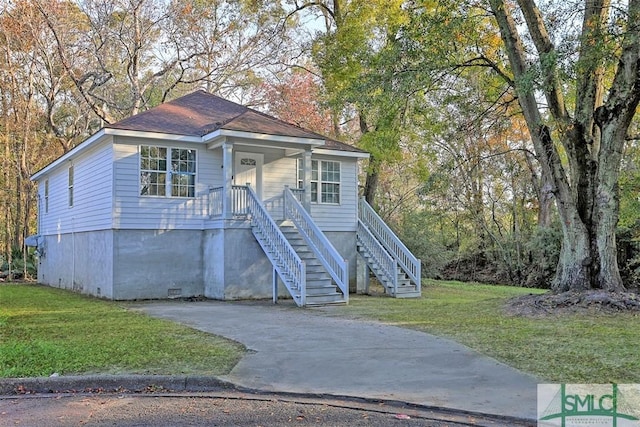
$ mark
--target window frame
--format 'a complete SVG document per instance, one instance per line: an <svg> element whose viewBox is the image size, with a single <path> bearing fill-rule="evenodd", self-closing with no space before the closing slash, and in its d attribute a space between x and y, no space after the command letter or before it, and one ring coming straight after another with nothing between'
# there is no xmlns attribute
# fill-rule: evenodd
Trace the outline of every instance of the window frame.
<svg viewBox="0 0 640 427"><path fill-rule="evenodd" d="M197 197L196 190L198 163L198 150L194 148L176 147L172 147L157 145L144 145L142 144L138 146L138 197L163 198L193 199ZM156 180L152 184L156 189L153 194L142 194L143 186L143 173L153 174L157 174ZM151 152L154 148L158 154L154 156L143 156L143 150L146 149ZM144 168L142 163L146 160L148 163L148 167ZM186 153L187 159L181 157L183 152ZM154 161L157 167L151 166ZM164 181L157 179L162 176ZM160 189L162 189L162 194L158 194ZM164 170L159 166L164 165ZM161 156L162 151L165 155ZM186 182L183 181L186 176ZM177 157L174 153L178 153Z"/></svg>
<svg viewBox="0 0 640 427"><path fill-rule="evenodd" d="M342 162L335 160L311 160L311 177L310 181L311 195L311 202L314 204L341 205L342 195L341 197ZM323 179L323 166L330 164L337 164L337 171L338 181ZM337 186L337 193L330 193L336 195L337 195L337 202L331 201L324 201L325 192L324 191L325 185ZM302 177L303 159L298 158L297 161L296 176L296 180L298 188L304 188L304 184ZM328 172L336 173L335 169L332 171L325 171Z"/></svg>
<svg viewBox="0 0 640 427"><path fill-rule="evenodd" d="M44 204L45 204L44 208L44 213L48 213L49 211L49 179L46 179L44 183Z"/></svg>
<svg viewBox="0 0 640 427"><path fill-rule="evenodd" d="M73 164L69 166L68 171L68 205L71 209L74 205L74 183L75 179L74 175L75 175L74 165Z"/></svg>

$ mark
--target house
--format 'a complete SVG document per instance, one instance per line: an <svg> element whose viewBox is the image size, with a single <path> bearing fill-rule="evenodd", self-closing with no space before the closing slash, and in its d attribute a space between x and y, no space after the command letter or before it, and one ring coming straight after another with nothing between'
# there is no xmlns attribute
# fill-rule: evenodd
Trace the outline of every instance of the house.
<svg viewBox="0 0 640 427"><path fill-rule="evenodd" d="M372 270L393 296L420 296L420 263L358 195L358 161L368 157L367 153L200 90L105 127L31 177L38 184L39 206L38 235L31 239L38 247L39 261L38 282L114 300L148 299L199 296L217 299L265 298L291 295L299 306L348 301L349 292L365 285Z"/></svg>

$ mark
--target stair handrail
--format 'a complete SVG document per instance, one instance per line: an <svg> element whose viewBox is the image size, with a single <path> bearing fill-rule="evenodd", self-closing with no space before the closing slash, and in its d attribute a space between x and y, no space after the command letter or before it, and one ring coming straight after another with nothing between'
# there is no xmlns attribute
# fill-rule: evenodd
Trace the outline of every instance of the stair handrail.
<svg viewBox="0 0 640 427"><path fill-rule="evenodd" d="M306 268L304 263L293 248L269 213L264 207L251 186L246 186L246 207L252 222L259 230L271 250L270 252L264 248L267 256L270 260L274 268L278 273L287 288L296 302L298 306L306 306ZM296 298L296 291L299 291L300 296Z"/></svg>
<svg viewBox="0 0 640 427"><path fill-rule="evenodd" d="M308 246L314 253L318 259L329 273L343 294L346 303L348 302L349 288L349 276L348 261L342 257L322 231L318 228L311 216L302 205L288 186L286 185L283 193L285 218L291 219L306 242Z"/></svg>
<svg viewBox="0 0 640 427"><path fill-rule="evenodd" d="M398 274L396 261L382 245L376 237L371 232L362 221L358 219L357 239L374 262L379 266L387 280L390 280L393 287L393 295L397 295L398 285ZM379 277L378 273L372 269L373 272L384 285L384 278Z"/></svg>
<svg viewBox="0 0 640 427"><path fill-rule="evenodd" d="M411 252L402 242L384 221L366 201L364 197L360 199L359 208L359 218L396 260L400 266L414 283L419 291L421 282L421 261L417 258Z"/></svg>

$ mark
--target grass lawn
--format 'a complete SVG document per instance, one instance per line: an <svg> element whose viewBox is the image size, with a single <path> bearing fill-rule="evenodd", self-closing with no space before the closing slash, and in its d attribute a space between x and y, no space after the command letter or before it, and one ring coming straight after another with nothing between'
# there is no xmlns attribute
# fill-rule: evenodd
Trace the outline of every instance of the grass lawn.
<svg viewBox="0 0 640 427"><path fill-rule="evenodd" d="M637 312L609 315L597 313L552 316L545 318L529 318L513 317L503 314L502 307L507 298L529 293L537 293L542 291L512 287L468 284L458 282L426 281L423 285L423 297L418 299L399 299L354 295L345 311L353 316L374 319L399 326L420 330L453 339L516 368L534 374L544 381L563 383L640 383L640 316Z"/></svg>
<svg viewBox="0 0 640 427"><path fill-rule="evenodd" d="M67 291L37 285L15 284L0 284L0 377L21 377L48 376L55 372L63 375L94 373L117 374L186 374L219 375L228 373L239 360L245 350L242 346L234 342L172 323L125 310L118 303L95 299Z"/></svg>
<svg viewBox="0 0 640 427"><path fill-rule="evenodd" d="M352 295L348 306L342 307L338 311L349 316L374 319L399 326L420 330L453 339L521 370L532 373L544 381L570 383L640 383L640 315L636 313L610 315L595 313L529 318L514 317L503 314L502 306L509 297L541 291L521 288L425 280L422 299L395 299L387 297ZM242 356L244 349L241 345L222 338L124 309L121 304L88 297L67 291L36 285L0 284L0 377L47 376L55 372L66 375L87 373L186 374L221 375L229 372Z"/></svg>

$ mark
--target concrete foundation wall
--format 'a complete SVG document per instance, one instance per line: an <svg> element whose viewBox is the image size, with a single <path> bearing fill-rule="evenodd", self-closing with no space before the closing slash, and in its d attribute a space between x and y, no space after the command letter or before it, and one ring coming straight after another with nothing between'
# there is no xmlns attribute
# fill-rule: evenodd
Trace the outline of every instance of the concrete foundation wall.
<svg viewBox="0 0 640 427"><path fill-rule="evenodd" d="M349 285L350 293L356 292L357 273L356 266L356 257L357 253L356 232L335 232L325 231L324 233L336 249L348 263L349 269Z"/></svg>
<svg viewBox="0 0 640 427"><path fill-rule="evenodd" d="M203 295L203 259L202 241L203 232L199 230L114 230L114 276L113 299L120 300L183 297Z"/></svg>
<svg viewBox="0 0 640 427"><path fill-rule="evenodd" d="M115 300L150 299L161 299L204 295L209 298L225 300L272 298L273 269L271 264L246 224L236 224L231 228L200 231L196 230L113 230L45 236L45 254L39 261L38 278L40 283ZM355 293L356 275L356 238L354 232L326 232L327 236L349 264L350 290ZM280 297L290 297L286 289L280 282L278 293Z"/></svg>
<svg viewBox="0 0 640 427"><path fill-rule="evenodd" d="M85 232L45 236L44 255L40 257L38 268L38 282L52 286L106 298L113 299L113 233L110 229L101 231Z"/></svg>
<svg viewBox="0 0 640 427"><path fill-rule="evenodd" d="M256 240L248 226L206 231L204 239L205 269L204 295L209 298L229 300L240 299L256 299L272 297L272 268L271 264ZM279 294L286 295L286 289L282 288Z"/></svg>

